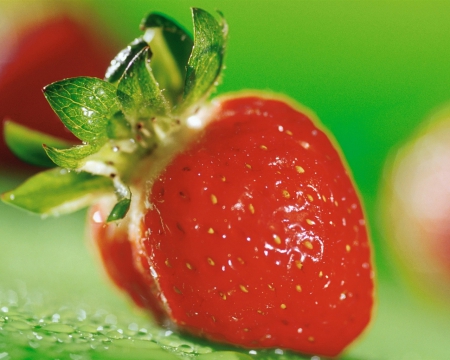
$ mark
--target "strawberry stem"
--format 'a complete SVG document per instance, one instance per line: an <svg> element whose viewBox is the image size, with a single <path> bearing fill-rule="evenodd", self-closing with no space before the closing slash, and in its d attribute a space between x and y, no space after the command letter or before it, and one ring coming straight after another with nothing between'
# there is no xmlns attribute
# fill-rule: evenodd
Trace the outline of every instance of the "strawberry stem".
<svg viewBox="0 0 450 360"><path fill-rule="evenodd" d="M141 28L144 32L143 36L133 41L114 58L106 72L105 80L88 77L70 78L50 84L44 88L44 94L50 105L67 128L80 140L81 144L69 147L63 146L57 140L40 135L36 137L31 131L26 132L29 138L45 140L44 150L50 160L59 167L52 172L41 173L2 197L3 201L43 215L64 213L88 205L104 194L105 189L114 191L118 200L107 220L116 221L126 216L132 199L129 182L139 162L146 158L190 117L215 89L222 71L228 27L222 17L220 22L204 10L193 8L192 12L194 27L194 39L178 24L162 14L152 13L142 21ZM17 153L23 153L16 131L5 131ZM65 185L77 188L79 192L61 191ZM32 199L41 199L47 195L51 201L44 201L42 206ZM60 191L52 193L54 181ZM77 204L76 194L82 197ZM91 189L91 196L86 196Z"/></svg>

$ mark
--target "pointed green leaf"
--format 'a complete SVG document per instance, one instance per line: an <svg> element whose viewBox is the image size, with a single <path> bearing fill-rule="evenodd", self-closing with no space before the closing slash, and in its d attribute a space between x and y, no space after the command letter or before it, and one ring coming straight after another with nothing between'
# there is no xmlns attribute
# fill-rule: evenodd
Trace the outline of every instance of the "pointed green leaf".
<svg viewBox="0 0 450 360"><path fill-rule="evenodd" d="M149 45L141 38L137 38L124 49L120 51L112 61L106 72L105 76L105 80L111 83L116 83L120 78L123 74L130 63L137 54L144 48Z"/></svg>
<svg viewBox="0 0 450 360"><path fill-rule="evenodd" d="M147 119L153 116L168 113L167 103L161 92L159 86L154 77L148 64L149 60L149 48L147 47L137 54L126 70L119 82L117 90L117 95L121 103L124 112L127 117L136 121L140 119Z"/></svg>
<svg viewBox="0 0 450 360"><path fill-rule="evenodd" d="M116 97L116 90L115 86L105 81L96 78L86 77L80 77L63 80L53 83L44 88L44 94L53 109L57 114L68 129L77 137L81 140L89 143L102 141L107 137L106 128L110 117L115 113L120 110Z"/></svg>
<svg viewBox="0 0 450 360"><path fill-rule="evenodd" d="M187 63L193 47L193 42L190 34L180 25L173 20L162 14L158 13L151 13L141 22L141 29L146 30L144 38L149 44L153 54L152 57L151 67L154 75L161 87L165 92L165 96L175 105L180 101L183 94L185 76Z"/></svg>
<svg viewBox="0 0 450 360"><path fill-rule="evenodd" d="M76 146L66 149L60 149L50 146L44 145L44 149L49 158L57 165L63 168L75 170L80 168L84 162L83 160L90 155L98 151L98 147L93 146L89 145L82 145Z"/></svg>
<svg viewBox="0 0 450 360"><path fill-rule="evenodd" d="M131 199L125 198L127 199L123 199L117 203L115 205L108 217L106 222L110 222L122 219L125 217L130 207L131 201Z"/></svg>
<svg viewBox="0 0 450 360"><path fill-rule="evenodd" d="M40 173L30 178L17 188L2 195L2 201L37 214L55 216L76 211L93 203L100 195L114 191L114 187L110 178L102 176L97 176L82 172L73 172L59 168L54 168Z"/></svg>
<svg viewBox="0 0 450 360"><path fill-rule="evenodd" d="M214 88L222 71L227 37L227 26L224 20L221 24L211 15L204 10L193 8L192 11L194 26L194 47L188 63L184 93L184 100L182 109L194 104L209 94Z"/></svg>
<svg viewBox="0 0 450 360"><path fill-rule="evenodd" d="M71 144L65 141L52 136L47 135L11 121L6 121L4 125L4 134L6 143L13 153L20 158L20 159L33 165L48 167L54 167L55 165L47 156L43 148L42 144L45 143L55 148L65 148L71 146Z"/></svg>

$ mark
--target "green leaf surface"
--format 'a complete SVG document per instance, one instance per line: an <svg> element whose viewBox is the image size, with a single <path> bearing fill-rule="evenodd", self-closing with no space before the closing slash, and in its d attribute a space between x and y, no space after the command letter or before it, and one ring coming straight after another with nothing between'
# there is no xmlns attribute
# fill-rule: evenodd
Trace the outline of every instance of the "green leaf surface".
<svg viewBox="0 0 450 360"><path fill-rule="evenodd" d="M55 165L48 157L42 146L44 143L56 149L65 148L71 145L70 143L52 136L40 132L11 121L6 121L4 125L4 134L6 143L12 152L22 160L33 165L45 167L54 167Z"/></svg>
<svg viewBox="0 0 450 360"><path fill-rule="evenodd" d="M43 215L51 215L55 216L73 212L89 205L101 194L113 192L114 188L112 182L109 178L102 176L97 176L82 172L74 172L59 168L55 168L37 174L27 180L17 188L2 195L2 201L4 202L31 212Z"/></svg>
<svg viewBox="0 0 450 360"><path fill-rule="evenodd" d="M249 355L233 351L218 351L206 354L205 354L198 356L198 360L252 360L253 358Z"/></svg>
<svg viewBox="0 0 450 360"><path fill-rule="evenodd" d="M122 111L121 111L113 115L108 124L107 129L107 135L109 139L117 140L120 139L129 139L133 137L132 129L131 125L127 120L125 116Z"/></svg>
<svg viewBox="0 0 450 360"><path fill-rule="evenodd" d="M137 54L127 68L119 82L117 90L117 95L122 106L124 112L128 119L136 122L142 119L147 119L153 116L165 114L168 112L167 102L162 94L158 84L152 73L151 69L148 65L150 52L147 46Z"/></svg>
<svg viewBox="0 0 450 360"><path fill-rule="evenodd" d="M146 31L144 37L149 44L153 54L152 57L151 67L155 77L159 83L161 88L165 90L166 97L170 100L173 105L179 102L183 94L184 82L188 60L193 48L193 41L190 34L179 24L175 21L164 15L159 13L151 13L141 22L141 29Z"/></svg>
<svg viewBox="0 0 450 360"><path fill-rule="evenodd" d="M141 38L137 38L132 42L124 49L120 51L112 61L106 72L105 76L105 80L111 83L116 83L120 78L123 74L130 63L137 54L144 48L148 46L147 42L146 42Z"/></svg>
<svg viewBox="0 0 450 360"><path fill-rule="evenodd" d="M50 146L44 145L44 149L49 158L58 166L63 168L75 170L81 167L85 158L93 154L98 151L98 147L90 145L82 145L74 146L70 148L66 149L60 149Z"/></svg>
<svg viewBox="0 0 450 360"><path fill-rule="evenodd" d="M120 110L116 97L116 90L115 86L105 81L96 78L88 77L79 77L64 80L53 83L44 88L44 94L53 109L60 118L66 127L77 137L81 140L88 143L101 142L107 137L106 128L110 117Z"/></svg>
<svg viewBox="0 0 450 360"><path fill-rule="evenodd" d="M194 27L194 47L188 63L184 95L184 101L181 110L198 102L212 91L215 87L222 70L223 66L227 36L227 26L224 20L220 23L211 15L205 11L194 7L192 11Z"/></svg>
<svg viewBox="0 0 450 360"><path fill-rule="evenodd" d="M131 201L132 200L127 198L121 200L117 203L115 205L112 210L107 219L107 222L110 222L122 219L125 217L130 207Z"/></svg>
<svg viewBox="0 0 450 360"><path fill-rule="evenodd" d="M65 359L166 360L184 359L217 360L303 360L312 358L275 349L257 350L242 349L227 345L209 342L205 340L179 334L160 327L141 314L120 311L116 308L111 309L105 308L98 309L80 304L76 307L72 304L52 304L43 294L26 292L18 298L17 292L11 289L4 291L0 287L0 356L6 352L7 356L1 359ZM13 296L19 299L14 302L10 302Z"/></svg>

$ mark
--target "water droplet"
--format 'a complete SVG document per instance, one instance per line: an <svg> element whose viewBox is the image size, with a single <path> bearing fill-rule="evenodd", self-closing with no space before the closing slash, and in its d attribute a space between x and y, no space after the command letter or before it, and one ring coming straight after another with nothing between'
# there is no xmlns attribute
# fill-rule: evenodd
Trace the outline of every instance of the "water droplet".
<svg viewBox="0 0 450 360"><path fill-rule="evenodd" d="M110 314L106 316L105 321L106 324L114 325L117 324L117 317L115 315L111 314Z"/></svg>
<svg viewBox="0 0 450 360"><path fill-rule="evenodd" d="M82 333L86 333L93 334L97 333L97 327L96 327L93 325L83 325L79 327L78 326L78 331L80 331Z"/></svg>
<svg viewBox="0 0 450 360"><path fill-rule="evenodd" d="M123 338L123 334L121 333L117 330L113 330L107 333L108 338L115 340L117 339L121 339Z"/></svg>
<svg viewBox="0 0 450 360"><path fill-rule="evenodd" d="M178 347L178 350L184 353L192 353L194 352L194 348L188 344L183 344Z"/></svg>
<svg viewBox="0 0 450 360"><path fill-rule="evenodd" d="M86 311L82 309L78 309L77 312L77 318L80 322L81 321L85 320L87 316ZM100 212L98 211L99 212L95 212L93 216L93 220L98 223L102 221L98 221L98 217L101 216Z"/></svg>
<svg viewBox="0 0 450 360"><path fill-rule="evenodd" d="M130 323L128 327L128 329L134 331L138 331L139 327L138 328L138 324L134 323Z"/></svg>
<svg viewBox="0 0 450 360"><path fill-rule="evenodd" d="M94 113L94 111L84 107L81 107L82 114L87 117L92 117Z"/></svg>
<svg viewBox="0 0 450 360"><path fill-rule="evenodd" d="M40 344L36 341L29 341L29 343L28 343L30 347L35 349L39 348Z"/></svg>

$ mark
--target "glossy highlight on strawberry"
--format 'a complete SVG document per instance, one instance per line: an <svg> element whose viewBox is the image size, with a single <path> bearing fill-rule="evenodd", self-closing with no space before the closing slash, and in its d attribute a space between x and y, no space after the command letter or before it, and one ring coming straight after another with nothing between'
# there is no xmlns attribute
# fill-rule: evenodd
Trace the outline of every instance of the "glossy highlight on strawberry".
<svg viewBox="0 0 450 360"><path fill-rule="evenodd" d="M370 322L373 305L374 273L364 213L349 171L335 143L311 114L290 100L274 94L250 91L208 99L220 79L228 29L223 17L219 21L203 10L193 8L194 38L171 19L154 12L142 22L143 36L135 40L116 56L106 73L105 80L85 77L68 79L47 86L44 93L52 107L66 126L81 140L81 144L66 148L54 138L45 138L44 152L58 166L35 176L16 189L2 195L2 201L45 216L67 213L91 205L88 224L91 236L108 275L118 287L129 295L138 306L149 311L158 323L173 330L248 349L283 348L306 354L337 356L361 334ZM27 135L26 130L11 127L12 147L19 133Z"/></svg>

